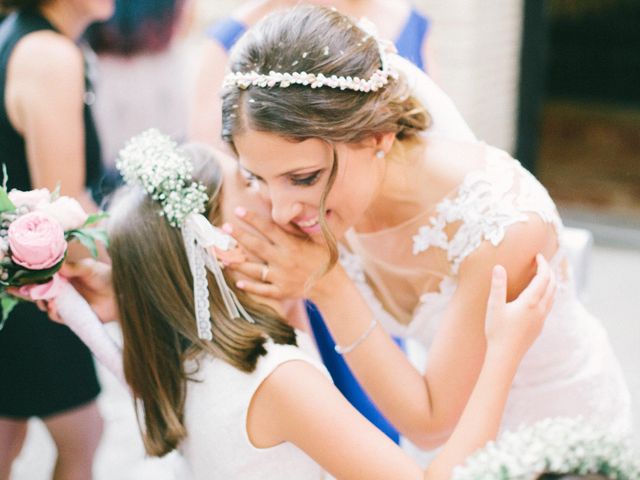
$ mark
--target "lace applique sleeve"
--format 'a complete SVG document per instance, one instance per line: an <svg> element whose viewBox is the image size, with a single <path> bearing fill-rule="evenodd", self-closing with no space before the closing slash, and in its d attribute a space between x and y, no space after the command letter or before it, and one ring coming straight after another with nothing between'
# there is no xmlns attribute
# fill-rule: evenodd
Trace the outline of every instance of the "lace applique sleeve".
<svg viewBox="0 0 640 480"><path fill-rule="evenodd" d="M536 213L544 222L554 224L558 233L561 225L555 206L544 187L516 161L500 150L487 147L489 151L485 168L468 173L453 198L444 198L437 206L435 216L430 219L430 224L420 227L413 239L413 254L417 255L432 247L437 247L446 251L453 274L457 274L464 259L480 246L483 241L490 241L495 247L503 240L508 227L519 222L527 222L529 213ZM455 233L448 235L445 228L452 224L459 224Z"/></svg>

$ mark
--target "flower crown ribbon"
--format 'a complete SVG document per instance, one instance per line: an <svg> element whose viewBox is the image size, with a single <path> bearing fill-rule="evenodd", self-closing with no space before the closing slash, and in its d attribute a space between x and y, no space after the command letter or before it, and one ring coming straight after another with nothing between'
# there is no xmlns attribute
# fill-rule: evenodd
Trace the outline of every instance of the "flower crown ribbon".
<svg viewBox="0 0 640 480"><path fill-rule="evenodd" d="M163 134L156 129L150 129L129 140L126 145L120 152L116 166L122 175L126 184L139 186L154 200L158 201L162 207L159 214L165 217L172 227L180 228L194 284L194 300L198 338L212 340L211 319L208 285L206 271L210 270L215 279L230 318L243 318L253 324L255 320L248 314L226 282L213 247L222 251L228 251L236 246L236 241L229 235L213 225L203 216L208 200L205 186L199 182L193 181L191 173L194 168L188 157L169 136Z"/></svg>

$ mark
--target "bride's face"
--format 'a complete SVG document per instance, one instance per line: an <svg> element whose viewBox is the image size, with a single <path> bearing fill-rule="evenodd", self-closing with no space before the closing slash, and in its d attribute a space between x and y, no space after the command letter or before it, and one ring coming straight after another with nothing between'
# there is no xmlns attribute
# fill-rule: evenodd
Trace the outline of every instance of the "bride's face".
<svg viewBox="0 0 640 480"><path fill-rule="evenodd" d="M286 231L295 235L307 235L313 240L324 243L319 222L322 196L329 178L333 162L333 150L328 144L317 138L294 142L272 133L248 130L233 139L238 155L239 170L257 189L269 208L272 220ZM324 214L330 229L337 238L341 238L345 231L357 223L369 207L378 191L384 176L385 160L374 157L375 145L372 140L365 145L335 144L338 164L335 180L324 206Z"/></svg>

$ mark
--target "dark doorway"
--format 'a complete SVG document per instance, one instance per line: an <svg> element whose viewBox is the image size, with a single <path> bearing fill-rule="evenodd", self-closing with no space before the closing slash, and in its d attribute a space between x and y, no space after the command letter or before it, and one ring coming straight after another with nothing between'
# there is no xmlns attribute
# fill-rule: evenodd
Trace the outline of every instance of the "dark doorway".
<svg viewBox="0 0 640 480"><path fill-rule="evenodd" d="M616 217L640 220L640 0L525 0L525 25L523 42L521 108L518 149L528 167L541 179L560 206L580 208Z"/></svg>

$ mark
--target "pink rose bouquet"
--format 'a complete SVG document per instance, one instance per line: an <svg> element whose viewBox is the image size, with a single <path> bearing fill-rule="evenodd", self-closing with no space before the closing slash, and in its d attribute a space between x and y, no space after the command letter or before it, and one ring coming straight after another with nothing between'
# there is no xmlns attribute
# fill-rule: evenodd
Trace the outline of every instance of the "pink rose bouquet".
<svg viewBox="0 0 640 480"><path fill-rule="evenodd" d="M0 186L0 306L2 313L0 328L2 328L11 311L20 300L49 300L57 297L65 286L65 280L57 273L63 264L69 241L77 240L87 247L93 256L97 256L97 240L107 244L106 231L89 227L105 217L103 213L88 215L76 200L69 197L59 196L57 191L50 192L46 189L40 189L24 192L14 189L7 193L6 187Z"/></svg>

